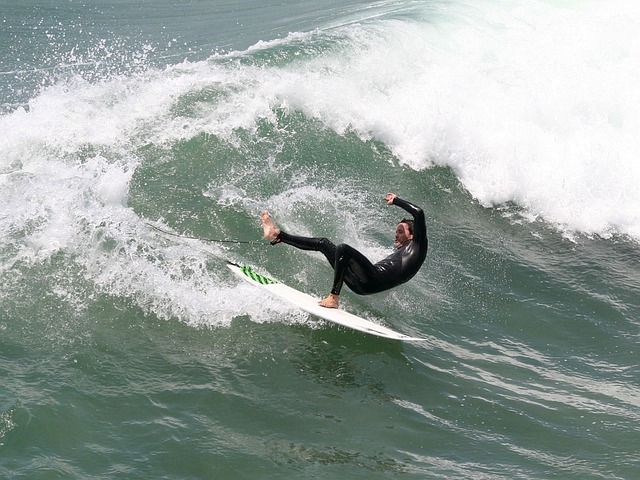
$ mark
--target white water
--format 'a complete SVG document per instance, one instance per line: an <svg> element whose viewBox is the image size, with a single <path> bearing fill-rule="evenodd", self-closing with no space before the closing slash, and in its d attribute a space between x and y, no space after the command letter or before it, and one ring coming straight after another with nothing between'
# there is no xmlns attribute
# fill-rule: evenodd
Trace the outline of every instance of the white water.
<svg viewBox="0 0 640 480"><path fill-rule="evenodd" d="M285 43L297 44L304 55L306 45L331 41L334 46L324 53L292 63L288 67L221 66L217 56L206 62L180 64L162 71L117 78L89 84L77 79L50 87L30 102L29 113L19 110L0 119L0 173L29 168L29 164L44 155L73 151L85 144L112 147L126 143L139 133L149 141L165 142L205 132L228 137L238 127L253 129L258 118L273 117L273 106L303 111L341 133L352 128L363 137L384 141L402 163L419 170L435 164L451 166L473 197L486 206L513 202L523 208L528 219L543 219L567 230L606 236L617 233L640 238L640 141L637 133L640 128L640 33L640 5L631 1L565 3L564 8L540 1L496 2L465 2L410 6L402 15L372 19L306 35L295 34L283 41L259 43L250 53ZM181 95L210 88L226 91L219 104L205 105L200 114L189 118L170 116L170 108Z"/></svg>
<svg viewBox="0 0 640 480"><path fill-rule="evenodd" d="M558 7L549 2L459 2L445 9L447 16L434 23L429 10L421 21L390 20L345 29L352 39L351 50L340 57L321 58L301 65L290 80L279 78L275 90L286 103L320 119L339 132L354 127L363 137L383 140L401 162L419 170L434 164L451 166L467 189L484 206L513 202L523 208L530 219L541 218L566 230L606 236L615 233L640 237L640 142L637 133L640 127L640 23L640 5L631 1L599 2L573 2L573 7Z"/></svg>

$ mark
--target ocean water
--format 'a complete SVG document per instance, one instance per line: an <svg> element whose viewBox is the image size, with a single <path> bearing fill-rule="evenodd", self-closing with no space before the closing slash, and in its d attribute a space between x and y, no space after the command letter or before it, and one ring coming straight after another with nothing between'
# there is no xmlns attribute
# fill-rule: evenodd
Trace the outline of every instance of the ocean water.
<svg viewBox="0 0 640 480"><path fill-rule="evenodd" d="M640 479L640 117L640 4L629 0L476 0L354 1L0 0L0 477L38 479L282 479ZM421 344L389 341L325 324L236 279L224 266L228 260L250 264L279 280L320 297L329 291L332 274L320 255L262 241L258 215L265 208L285 230L351 243L376 261L391 252L395 224L404 212L382 202L389 190L423 207L428 218L430 249L425 265L412 281L384 294L362 297L343 290L344 308L408 334L426 338Z"/></svg>

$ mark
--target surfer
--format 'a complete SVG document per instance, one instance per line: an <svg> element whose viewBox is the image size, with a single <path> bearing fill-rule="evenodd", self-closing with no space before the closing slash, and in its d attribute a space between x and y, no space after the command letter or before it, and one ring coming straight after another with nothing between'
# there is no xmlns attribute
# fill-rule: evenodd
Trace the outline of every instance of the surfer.
<svg viewBox="0 0 640 480"><path fill-rule="evenodd" d="M366 295L385 291L408 281L417 273L426 258L428 243L426 223L422 209L398 197L393 193L388 193L383 200L388 204L399 206L411 214L413 219L402 219L396 227L394 245L396 249L391 255L374 264L356 249L346 244L336 245L326 238L318 238L295 236L284 232L275 225L267 211L262 212L261 216L265 239L270 240L273 245L282 242L300 249L321 252L329 262L334 270L334 281L330 294L324 299L318 302L322 307L335 308L339 307L339 296L344 282L355 294Z"/></svg>

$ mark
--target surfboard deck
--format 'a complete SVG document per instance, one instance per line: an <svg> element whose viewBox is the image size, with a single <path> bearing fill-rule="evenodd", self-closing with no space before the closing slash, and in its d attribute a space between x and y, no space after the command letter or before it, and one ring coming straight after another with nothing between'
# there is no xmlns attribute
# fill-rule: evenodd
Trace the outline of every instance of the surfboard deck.
<svg viewBox="0 0 640 480"><path fill-rule="evenodd" d="M373 322L357 316L342 309L336 309L326 308L318 305L318 299L284 284L254 272L251 267L228 263L228 268L242 279L252 284L263 288L272 294L287 301L306 312L330 322L379 337L404 341L424 341L425 339L408 336Z"/></svg>

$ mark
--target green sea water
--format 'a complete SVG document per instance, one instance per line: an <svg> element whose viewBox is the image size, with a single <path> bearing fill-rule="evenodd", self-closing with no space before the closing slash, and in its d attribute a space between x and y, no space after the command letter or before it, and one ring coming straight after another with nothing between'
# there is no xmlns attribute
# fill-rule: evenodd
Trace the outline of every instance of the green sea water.
<svg viewBox="0 0 640 480"><path fill-rule="evenodd" d="M636 100L640 10L633 2L487 1L346 2L74 1L0 2L0 477L36 479L189 478L453 479L635 479L640 472L640 304L640 207ZM375 261L391 253L395 225L405 212L382 201L389 190L421 206L427 215L430 245L426 263L413 280L389 292L363 297L343 290L343 308L426 342L407 343L385 340L321 322L238 279L224 267L227 261L249 264L268 276L321 298L329 292L333 273L320 255L262 241L259 216L264 208L287 231L350 243Z"/></svg>

